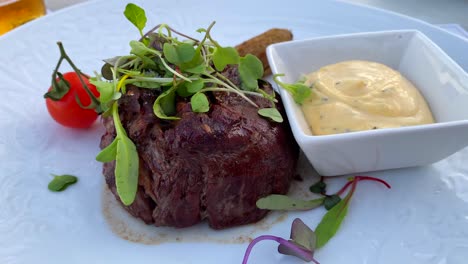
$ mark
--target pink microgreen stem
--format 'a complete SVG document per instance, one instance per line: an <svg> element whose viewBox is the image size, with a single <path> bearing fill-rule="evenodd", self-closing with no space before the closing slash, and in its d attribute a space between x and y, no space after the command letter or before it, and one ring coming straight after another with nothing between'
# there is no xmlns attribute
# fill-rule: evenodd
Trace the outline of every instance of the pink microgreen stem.
<svg viewBox="0 0 468 264"><path fill-rule="evenodd" d="M390 189L391 187L387 182L381 179L369 176L363 176L359 175L361 176L356 176L351 180L346 183L336 194L338 195L342 195L348 188L351 184L358 181L362 181L366 180L371 181L375 181L381 183Z"/></svg>
<svg viewBox="0 0 468 264"><path fill-rule="evenodd" d="M369 176L355 176L359 181L363 180L367 180L374 181L381 183L387 187L388 189L392 189L391 188L390 184L389 184L385 181L381 179Z"/></svg>
<svg viewBox="0 0 468 264"><path fill-rule="evenodd" d="M259 242L263 240L270 240L275 241L289 248L293 251L299 256L303 259L308 259L306 260L312 261L316 264L321 264L313 258L313 255L311 251L302 248L291 242L280 237L275 236L271 235L262 235L252 240L248 246L245 253L242 264L247 264L248 260L249 257L253 247Z"/></svg>

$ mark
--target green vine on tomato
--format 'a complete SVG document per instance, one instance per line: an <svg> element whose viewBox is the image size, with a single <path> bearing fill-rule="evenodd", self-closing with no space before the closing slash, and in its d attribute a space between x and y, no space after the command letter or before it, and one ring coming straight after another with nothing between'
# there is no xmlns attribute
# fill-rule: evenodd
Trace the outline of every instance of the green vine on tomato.
<svg viewBox="0 0 468 264"><path fill-rule="evenodd" d="M81 72L66 53L62 43L57 42L60 52L60 57L52 75L52 85L44 95L47 108L52 118L62 125L67 127L78 128L88 128L94 123L101 111L99 97L99 93L96 87L89 82L89 77ZM64 60L67 61L74 71L62 74L59 69Z"/></svg>

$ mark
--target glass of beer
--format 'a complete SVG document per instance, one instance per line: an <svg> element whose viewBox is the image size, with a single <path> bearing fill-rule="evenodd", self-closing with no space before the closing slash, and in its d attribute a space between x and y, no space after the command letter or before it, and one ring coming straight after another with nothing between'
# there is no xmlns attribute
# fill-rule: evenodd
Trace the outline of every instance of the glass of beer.
<svg viewBox="0 0 468 264"><path fill-rule="evenodd" d="M43 0L0 0L0 35L1 35L14 28L43 15L46 13L45 5Z"/></svg>

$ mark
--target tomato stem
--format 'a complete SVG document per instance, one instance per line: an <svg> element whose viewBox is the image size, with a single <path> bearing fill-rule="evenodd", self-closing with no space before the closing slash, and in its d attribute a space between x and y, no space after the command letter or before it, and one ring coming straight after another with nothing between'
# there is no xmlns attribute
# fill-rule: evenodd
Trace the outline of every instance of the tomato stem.
<svg viewBox="0 0 468 264"><path fill-rule="evenodd" d="M59 48L60 52L60 58L52 75L52 83L56 82L56 76L58 72L58 70L63 60L66 60L75 72L77 75L83 87L90 98L91 99L91 103L87 106L86 107L82 106L80 99L76 97L78 104L84 108L91 109L91 108L95 110L98 114L102 113L102 110L100 106L100 102L98 98L92 93L88 86L84 81L82 77L82 76L86 76L79 70L67 54L63 46L62 42L58 41L57 44Z"/></svg>

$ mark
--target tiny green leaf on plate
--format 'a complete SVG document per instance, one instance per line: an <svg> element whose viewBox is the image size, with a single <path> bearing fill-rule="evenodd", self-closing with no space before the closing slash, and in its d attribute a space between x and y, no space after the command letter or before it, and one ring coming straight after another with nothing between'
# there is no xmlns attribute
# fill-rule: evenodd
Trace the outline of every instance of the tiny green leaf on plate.
<svg viewBox="0 0 468 264"><path fill-rule="evenodd" d="M125 17L134 25L136 26L140 33L141 34L143 29L146 25L147 19L145 12L142 8L132 3L128 3L126 7L124 13Z"/></svg>
<svg viewBox="0 0 468 264"><path fill-rule="evenodd" d="M292 222L291 233L290 238L295 242L300 245L310 250L314 250L315 249L316 241L316 235L301 219L297 218Z"/></svg>
<svg viewBox="0 0 468 264"><path fill-rule="evenodd" d="M326 192L326 183L322 181L319 181L317 182L311 186L310 187L309 189L312 193L321 194Z"/></svg>
<svg viewBox="0 0 468 264"><path fill-rule="evenodd" d="M347 214L348 209L349 201L353 193L351 192L343 199L326 213L319 224L315 230L315 233L317 237L317 243L316 247L319 248L323 247L337 232L342 222Z"/></svg>
<svg viewBox="0 0 468 264"><path fill-rule="evenodd" d="M324 198L319 198L311 200L302 200L291 198L285 195L272 194L266 197L259 199L256 203L257 207L261 209L274 210L309 210L317 207L323 204Z"/></svg>
<svg viewBox="0 0 468 264"><path fill-rule="evenodd" d="M217 47L214 52L213 55L213 62L215 67L217 71L223 71L226 66L230 64L238 64L240 59L240 57L236 49L232 47Z"/></svg>
<svg viewBox="0 0 468 264"><path fill-rule="evenodd" d="M113 142L106 147L107 148L102 149L100 153L96 156L96 160L100 162L110 162L116 159L117 151L118 138L116 138L112 141Z"/></svg>
<svg viewBox="0 0 468 264"><path fill-rule="evenodd" d="M54 178L48 185L48 189L51 191L55 192L59 192L64 190L69 186L77 182L78 180L79 179L75 176L71 175L54 175L53 174Z"/></svg>
<svg viewBox="0 0 468 264"><path fill-rule="evenodd" d="M262 116L266 117L276 122L281 123L283 122L283 118L280 112L275 108L263 108L258 110L258 114Z"/></svg>
<svg viewBox="0 0 468 264"><path fill-rule="evenodd" d="M330 210L332 208L341 201L341 197L335 194L330 196L325 197L324 203L324 207L328 210Z"/></svg>
<svg viewBox="0 0 468 264"><path fill-rule="evenodd" d="M314 232L297 217L293 222L291 228L290 242L292 242L301 248L305 249L310 251L312 256L315 248L316 240L316 236ZM304 260L305 261L309 262L311 258L304 258L304 255L298 253L293 249L282 244L278 245L278 252L282 254L287 255L295 256Z"/></svg>
<svg viewBox="0 0 468 264"><path fill-rule="evenodd" d="M264 71L262 62L258 58L251 54L247 54L244 58L240 58L239 67L239 75L242 82L242 87L244 90L255 91L258 87L258 79L262 78Z"/></svg>
<svg viewBox="0 0 468 264"><path fill-rule="evenodd" d="M139 159L136 147L132 141L128 137L124 135L120 135L117 144L116 158L115 173L115 179L117 192L123 204L128 206L133 203L136 195L138 185L139 165Z"/></svg>
<svg viewBox="0 0 468 264"><path fill-rule="evenodd" d="M209 110L209 102L205 94L201 93L195 93L191 98L191 107L193 112L201 113L208 112Z"/></svg>

